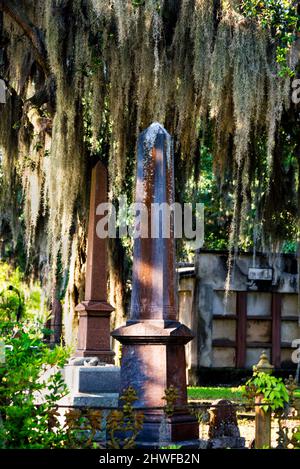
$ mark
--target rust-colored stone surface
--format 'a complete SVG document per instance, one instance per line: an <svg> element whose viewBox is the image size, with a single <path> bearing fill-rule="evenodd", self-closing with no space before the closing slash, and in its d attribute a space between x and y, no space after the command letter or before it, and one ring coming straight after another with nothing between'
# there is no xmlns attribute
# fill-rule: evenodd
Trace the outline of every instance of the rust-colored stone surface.
<svg viewBox="0 0 300 469"><path fill-rule="evenodd" d="M144 413L145 418L143 429L137 438L139 442L155 444L166 443L166 433L168 442L199 439L199 428L197 420L187 412L185 346L193 337L191 331L177 320L177 309L175 263L175 248L173 218L170 219L170 238L164 237L162 232L164 221L153 213L152 203L165 203L170 206L174 201L174 193L173 156L171 138L164 128L158 124L153 124L139 137L138 148L136 202L146 204L148 216L140 219L140 232L144 234L154 221L157 237L137 237L134 242L134 253L131 315L126 325L113 332L112 335L123 344L121 368L121 390L131 386L137 391L138 399L136 406L145 408ZM176 406L181 407L176 409L173 416L165 419L163 409L149 409L149 407L165 407L164 391L172 385L178 389L179 397Z"/></svg>
<svg viewBox="0 0 300 469"><path fill-rule="evenodd" d="M151 148L152 131L151 126L139 137L136 194L136 204L145 204L148 216L147 220L141 220L141 232L149 235L145 237L140 237L135 240L134 247L133 281L132 290L131 319L145 320L154 319L176 320L177 314L175 264L175 242L173 234L173 213L170 220L170 229L171 237L162 237L162 229L166 227L163 221L156 215L151 207L151 203L166 204L170 207L174 201L173 172L173 156L171 148L167 149L166 145L171 144L170 137L163 128L159 129L156 136L155 145ZM155 230L157 237L150 237L150 233L150 229Z"/></svg>
<svg viewBox="0 0 300 469"><path fill-rule="evenodd" d="M107 171L104 165L99 161L92 172L88 237L85 294L85 300L75 308L79 315L79 321L78 340L76 354L77 357L98 357L100 361L107 363L114 363L114 354L111 349L110 342L110 315L113 310L112 306L107 303L107 251L106 240L98 237L96 231L96 227L98 220L96 213L97 206L101 203L107 202Z"/></svg>
<svg viewBox="0 0 300 469"><path fill-rule="evenodd" d="M107 251L106 240L98 237L96 231L96 226L99 218L96 214L96 210L99 204L107 202L107 171L104 165L99 161L92 172L90 204L89 219L87 257L86 273L85 294L85 301L107 301Z"/></svg>

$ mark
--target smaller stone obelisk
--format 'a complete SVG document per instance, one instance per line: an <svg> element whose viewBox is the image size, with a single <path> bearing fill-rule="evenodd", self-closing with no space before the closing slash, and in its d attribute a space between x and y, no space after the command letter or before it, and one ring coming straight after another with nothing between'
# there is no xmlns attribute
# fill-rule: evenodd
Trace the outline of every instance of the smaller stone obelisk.
<svg viewBox="0 0 300 469"><path fill-rule="evenodd" d="M110 340L110 316L113 308L107 301L107 249L106 240L98 237L96 232L97 218L96 210L100 203L107 203L107 171L104 165L99 161L92 172L92 176L88 236L86 278L85 287L85 300L76 307L76 310L79 314L79 319L78 340L76 354L77 357L97 357L100 362L109 363L114 363L114 353L111 349Z"/></svg>

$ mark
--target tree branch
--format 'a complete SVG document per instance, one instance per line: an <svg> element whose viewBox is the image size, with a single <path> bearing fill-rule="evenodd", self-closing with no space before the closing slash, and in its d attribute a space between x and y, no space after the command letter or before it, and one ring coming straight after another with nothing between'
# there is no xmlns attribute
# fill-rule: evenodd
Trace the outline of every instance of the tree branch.
<svg viewBox="0 0 300 469"><path fill-rule="evenodd" d="M36 60L43 70L46 76L50 75L49 63L48 65L47 54L45 44L40 30L34 25L28 17L20 4L21 2L17 5L14 0L0 0L0 9L8 15L15 21L24 32L32 44Z"/></svg>

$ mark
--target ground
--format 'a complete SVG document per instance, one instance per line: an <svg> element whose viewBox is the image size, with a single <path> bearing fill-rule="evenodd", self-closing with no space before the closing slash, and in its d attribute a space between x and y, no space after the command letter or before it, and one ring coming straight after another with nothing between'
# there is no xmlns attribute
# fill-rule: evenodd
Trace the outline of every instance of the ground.
<svg viewBox="0 0 300 469"><path fill-rule="evenodd" d="M207 402L222 399L228 399L234 402L238 403L242 401L242 389L237 387L188 387L188 396L189 402ZM251 411L240 409L237 413L239 429L240 429L241 437L244 437L246 442L246 447L249 447L252 443L255 437L255 414L253 410ZM275 441L278 437L277 433L279 429L277 419L272 419L272 428L271 432L272 436L272 447L276 447L278 443ZM200 424L200 438L207 439L208 437L208 430L209 428L207 418L205 422ZM284 421L283 425L289 428L289 433L296 426L300 426L300 419L293 421ZM300 388L295 393L296 397L300 398Z"/></svg>

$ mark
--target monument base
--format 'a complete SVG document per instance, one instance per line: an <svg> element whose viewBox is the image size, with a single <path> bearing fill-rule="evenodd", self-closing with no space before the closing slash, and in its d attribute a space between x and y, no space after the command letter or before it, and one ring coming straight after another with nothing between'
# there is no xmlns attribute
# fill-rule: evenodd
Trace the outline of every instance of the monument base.
<svg viewBox="0 0 300 469"><path fill-rule="evenodd" d="M187 327L176 321L152 320L143 321L128 321L126 326L120 328L112 333L113 337L122 343L121 383L119 388L123 390L130 386L134 388L138 397L135 406L141 409L145 408L143 428L137 437L137 441L160 444L163 440L166 444L170 444L185 440L199 440L199 425L197 419L188 412L187 405L185 346L194 336ZM177 389L178 395L172 417L165 418L163 408L166 404L165 391L172 386Z"/></svg>
<svg viewBox="0 0 300 469"><path fill-rule="evenodd" d="M79 319L78 340L76 354L77 357L97 357L102 362L110 364L114 364L114 353L111 349L110 342L110 316L113 309L111 305L105 301L101 302L95 301L84 301L77 306L76 310L79 314Z"/></svg>
<svg viewBox="0 0 300 469"><path fill-rule="evenodd" d="M109 412L110 407L112 410L118 406L119 394L117 393L90 393L74 393L76 394L71 394L61 399L58 403L58 407L62 406L65 407L81 407L84 409L92 407L93 408L106 408L104 414ZM103 437L104 440L107 437Z"/></svg>
<svg viewBox="0 0 300 469"><path fill-rule="evenodd" d="M106 420L107 416L111 410L117 407L119 398L119 394L117 393L72 393L62 399L58 403L58 409L60 410L62 426L64 423L64 415L68 407L75 407L81 409L85 409L93 408L95 411L97 408L106 409L102 411L102 417L101 428L96 433L93 438L93 442L102 444L102 446L106 444L107 439ZM86 439L88 439L90 435L89 431L86 431Z"/></svg>
<svg viewBox="0 0 300 469"><path fill-rule="evenodd" d="M109 364L92 366L87 365L85 366L69 364L64 367L64 378L68 387L75 396L78 393L96 394L111 393L119 394L120 378L120 368L113 365L107 365ZM94 360L93 356L90 360Z"/></svg>
<svg viewBox="0 0 300 469"><path fill-rule="evenodd" d="M208 440L207 444L207 448L210 449L241 449L245 448L245 438L241 437L219 437L221 438L216 438Z"/></svg>
<svg viewBox="0 0 300 469"><path fill-rule="evenodd" d="M106 418L110 410L118 407L119 396L120 374L120 369L115 366L106 364L102 365L87 365L90 363L96 363L97 359L93 356L88 359L71 359L70 364L65 366L63 371L64 379L70 391L69 394L59 401L58 406L65 409L65 407L78 407L83 409L90 408L105 408L103 412L102 429L96 433L94 440L105 444L106 438ZM88 364L83 365L83 360ZM74 366L74 362L79 364Z"/></svg>
<svg viewBox="0 0 300 469"><path fill-rule="evenodd" d="M136 448L145 449L170 449L171 446L173 450L177 448L181 450L186 449L194 449L192 450L201 449L207 449L208 447L208 441L206 440L200 439L198 440L181 440L175 443L159 443L159 447L157 443L149 442L145 442L137 441L136 444Z"/></svg>
<svg viewBox="0 0 300 469"><path fill-rule="evenodd" d="M175 410L173 415L170 417L166 417L163 411L153 410L149 412L147 411L144 412L144 418L143 427L137 438L137 441L158 443L163 446L184 440L185 441L198 441L199 435L199 425L194 416L188 414L187 409L183 410Z"/></svg>

